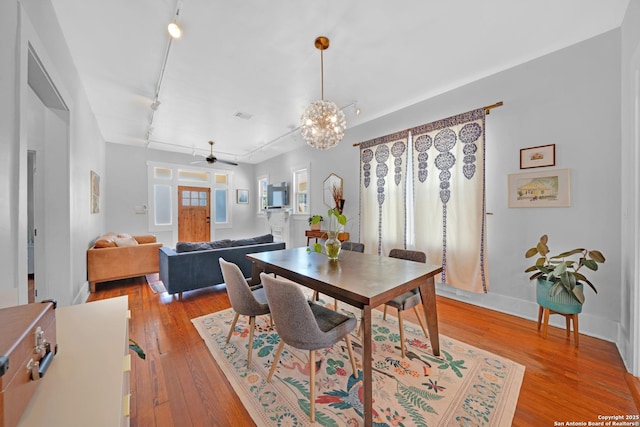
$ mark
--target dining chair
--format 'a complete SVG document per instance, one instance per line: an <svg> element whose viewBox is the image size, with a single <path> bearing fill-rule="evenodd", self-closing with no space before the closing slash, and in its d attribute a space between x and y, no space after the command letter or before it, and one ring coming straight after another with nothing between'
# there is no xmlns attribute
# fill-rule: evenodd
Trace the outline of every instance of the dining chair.
<svg viewBox="0 0 640 427"><path fill-rule="evenodd" d="M355 378L357 374L357 369L349 335L354 329L357 323L355 317L344 315L307 300L300 285L261 273L261 281L265 289L276 331L280 337L280 341L266 381L270 382L277 367L285 343L297 349L309 351L310 380L309 385L310 417L311 422L315 422L315 382L316 350L330 347L342 339L346 341L348 352Z"/></svg>
<svg viewBox="0 0 640 427"><path fill-rule="evenodd" d="M362 243L347 241L341 242L341 250L346 250L355 252L364 253L365 245ZM313 301L317 301L319 297L318 292L314 290L312 298ZM334 299L334 310L338 310L338 301Z"/></svg>
<svg viewBox="0 0 640 427"><path fill-rule="evenodd" d="M390 306L397 309L397 314L400 338L402 358L405 357L404 330L403 326L402 311L413 309L417 317L424 334L428 338L424 320L420 314L418 307L422 302L421 293L417 287L396 297L386 303L384 309L383 319L386 319L387 307ZM426 254L423 252L410 250L396 249L392 249L389 254L389 257L396 258L418 262L426 263Z"/></svg>
<svg viewBox="0 0 640 427"><path fill-rule="evenodd" d="M236 323L240 315L244 315L249 316L249 335L247 365L248 368L251 362L254 332L255 328L255 317L260 315L269 314L270 310L264 288L260 283L250 287L240 268L235 264L227 261L220 257L219 262L229 298L233 309L235 313L229 332L226 339L226 343L228 344L235 328Z"/></svg>

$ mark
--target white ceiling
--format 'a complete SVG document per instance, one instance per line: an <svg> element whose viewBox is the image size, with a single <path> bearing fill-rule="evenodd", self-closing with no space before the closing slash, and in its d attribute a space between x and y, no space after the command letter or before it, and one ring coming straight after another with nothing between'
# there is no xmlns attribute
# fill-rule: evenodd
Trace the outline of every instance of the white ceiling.
<svg viewBox="0 0 640 427"><path fill-rule="evenodd" d="M159 99L161 104L154 113L149 147L178 152L208 154L208 140L215 140L214 153L222 159L254 164L304 144L298 129L301 114L309 103L320 98L320 52L313 45L317 35L329 36L332 45L324 54L324 97L344 108L349 128L459 86L621 26L629 0L420 0L333 0L315 1L293 0L107 0L51 0L104 138L109 142L145 146L152 118L152 104L160 81ZM184 31L183 37L171 42L165 26L175 17ZM161 80L161 70L168 49L166 68ZM236 117L237 113L251 115L250 120ZM354 101L363 113L355 116Z"/></svg>

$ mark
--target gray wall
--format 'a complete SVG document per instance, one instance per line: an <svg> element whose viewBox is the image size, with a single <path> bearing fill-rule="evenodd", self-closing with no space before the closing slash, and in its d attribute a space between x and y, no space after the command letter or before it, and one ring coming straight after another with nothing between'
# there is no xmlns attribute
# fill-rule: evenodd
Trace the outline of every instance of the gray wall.
<svg viewBox="0 0 640 427"><path fill-rule="evenodd" d="M640 86L640 2L631 0L622 27L621 47L622 53L621 81L622 95L621 106L622 149L620 165L621 176L622 202L620 215L622 222L621 284L622 288L622 298L621 323L618 341L618 346L628 368L636 376L640 376L640 303L640 255L638 247L640 240L638 201L639 194L638 169L640 162Z"/></svg>
<svg viewBox="0 0 640 427"><path fill-rule="evenodd" d="M552 250L583 246L600 249L608 260L594 278L601 292L597 296L587 291L587 301L581 319L581 332L617 342L628 367L638 352L638 308L638 274L637 173L638 157L633 85L639 55L640 5L632 0L622 28L513 68L349 130L340 146L327 152L318 152L305 147L242 172L253 195L255 176L269 172L272 182L290 181L290 168L305 162L311 167L311 213L323 213L320 184L331 171L345 179L346 214L350 219L351 232L357 237L358 190L358 150L351 144L503 100L506 105L493 111L487 119L487 207L494 215L488 219L490 293L486 295L452 294L441 288L440 293L532 319L537 314L533 290L522 270L528 265L521 254L544 233L550 234ZM27 41L33 41L71 107L68 181L58 183L71 193L70 219L69 284L73 300L78 301L86 290L85 250L97 235L112 228L130 227L132 233L147 224L132 216L131 205L137 204L144 193L141 187L131 185L131 199L112 196L112 190L125 187L120 178L129 152L115 160L120 148L104 143L54 16L50 1L26 0L22 2L33 25L32 40L21 38L18 3L12 0L0 3L0 52L5 60L0 62L0 168L3 195L0 199L0 267L3 273L0 291L18 289L26 284L26 203L26 141L29 133L21 98L24 87L25 64L21 62ZM572 207L552 209L507 209L506 204L506 175L518 172L518 149L555 142L558 166L571 168ZM104 209L99 215L89 215L89 170L95 170L103 177ZM241 230L231 230L229 234L249 235L263 228L259 221L250 226L252 210L237 213L244 218ZM297 227L306 228L305 218L294 218ZM146 176L131 172L146 185ZM154 158L136 152L133 158ZM70 303L66 289L63 304ZM139 161L129 166L143 168Z"/></svg>
<svg viewBox="0 0 640 427"><path fill-rule="evenodd" d="M155 234L158 240L167 246L174 247L177 240L177 232L149 231L148 214L135 214L135 205L148 205L147 176L147 161L226 171L233 173L231 193L231 203L233 228L223 228L212 231L212 240L236 237L249 237L266 232L261 222L256 221L257 205L256 207L254 167L243 163L238 166L231 166L218 163L213 167L189 164L197 159L190 155L112 143L106 143L106 176L105 187L106 231L132 234ZM235 189L248 189L250 196L249 204L235 204Z"/></svg>
<svg viewBox="0 0 640 427"><path fill-rule="evenodd" d="M46 166L59 168L56 179L48 184L50 199L59 191L63 206L41 200L35 203L49 203L47 223L54 220L60 228L65 231L62 239L50 239L50 244L57 243L56 250L47 261L47 272L37 280L48 280L45 294L39 294L39 298L56 298L62 306L85 301L88 295L88 285L86 279L86 251L97 233L104 228L104 214L91 215L89 208L89 176L92 169L104 176L104 142L58 24L50 1L33 0L11 1L0 2L1 51L3 59L0 63L0 161L1 185L5 187L0 202L0 268L3 272L3 279L0 283L0 292L15 292L20 303L27 303L27 153L29 142L40 130L39 125L29 122L34 116L29 109L27 77L27 49L30 44L42 62L49 76L69 108L68 140L62 141L42 141L49 153L39 159L54 159ZM67 156L68 161L57 163L55 157Z"/></svg>
<svg viewBox="0 0 640 427"><path fill-rule="evenodd" d="M326 151L316 151L305 147L256 166L256 175L269 173L277 180L295 164L307 160L311 165L311 212L322 211L320 183L332 171L345 179L346 215L357 224L359 173L359 151L352 144L501 101L505 106L493 110L486 120L487 210L493 213L487 221L490 292L485 295L463 292L443 287L438 290L440 294L532 319L537 316L534 287L523 270L529 265L523 254L545 233L550 236L550 248L555 251L584 247L601 250L608 259L593 279L600 291L597 296L588 289L580 326L582 332L612 341L617 341L622 303L620 268L621 198L619 165L621 153L620 142L620 29L602 35L486 78L349 130L339 147ZM551 143L556 144L556 168L571 168L571 208L507 208L507 175L519 172L519 149Z"/></svg>

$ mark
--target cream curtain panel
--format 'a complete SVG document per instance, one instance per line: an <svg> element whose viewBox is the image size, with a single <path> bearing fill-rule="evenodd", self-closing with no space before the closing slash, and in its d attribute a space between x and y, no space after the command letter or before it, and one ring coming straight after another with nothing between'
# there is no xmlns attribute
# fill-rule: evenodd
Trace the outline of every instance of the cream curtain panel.
<svg viewBox="0 0 640 427"><path fill-rule="evenodd" d="M488 292L485 257L485 213L484 146L485 112L483 108L472 111L412 129L414 174L413 172L415 246L426 253L431 263L443 265L442 282L471 292Z"/></svg>
<svg viewBox="0 0 640 427"><path fill-rule="evenodd" d="M444 266L440 282L472 292L488 292L485 256L485 207L484 156L485 110L482 108L414 128L408 131L361 143L361 239L369 252L385 255L394 247L411 248L426 252L429 263Z"/></svg>
<svg viewBox="0 0 640 427"><path fill-rule="evenodd" d="M360 148L361 165L360 169L361 181L360 202L361 240L368 252L380 255L386 255L393 247L404 247L406 220L406 208L404 203L406 192L406 164L408 156L408 135L407 131L397 133L361 143Z"/></svg>

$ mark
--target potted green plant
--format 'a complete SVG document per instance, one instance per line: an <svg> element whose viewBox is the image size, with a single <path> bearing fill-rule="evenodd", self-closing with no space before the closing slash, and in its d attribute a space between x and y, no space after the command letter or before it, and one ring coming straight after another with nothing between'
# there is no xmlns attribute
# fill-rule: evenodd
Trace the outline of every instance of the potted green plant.
<svg viewBox="0 0 640 427"><path fill-rule="evenodd" d="M328 218L327 237L324 243L324 247L327 257L331 260L337 260L341 249L341 243L338 238L339 228L345 225L347 221L346 216L340 213L338 208L328 209ZM315 243L308 251L314 251L322 254L323 247L322 243Z"/></svg>
<svg viewBox="0 0 640 427"><path fill-rule="evenodd" d="M530 276L530 280L537 279L537 286L536 291L538 304L559 313L579 313L585 300L582 285L586 284L597 294L596 286L584 275L583 267L589 270L598 271L598 263L605 263L605 258L599 250L590 250L579 248L554 255L550 255L550 251L547 245L548 241L547 235L543 235L537 245L527 250L524 257L529 258L539 255L534 265L527 268L524 272L536 272Z"/></svg>
<svg viewBox="0 0 640 427"><path fill-rule="evenodd" d="M308 222L311 230L320 230L321 228L321 224L324 220L322 216L320 215L312 215L308 217Z"/></svg>

